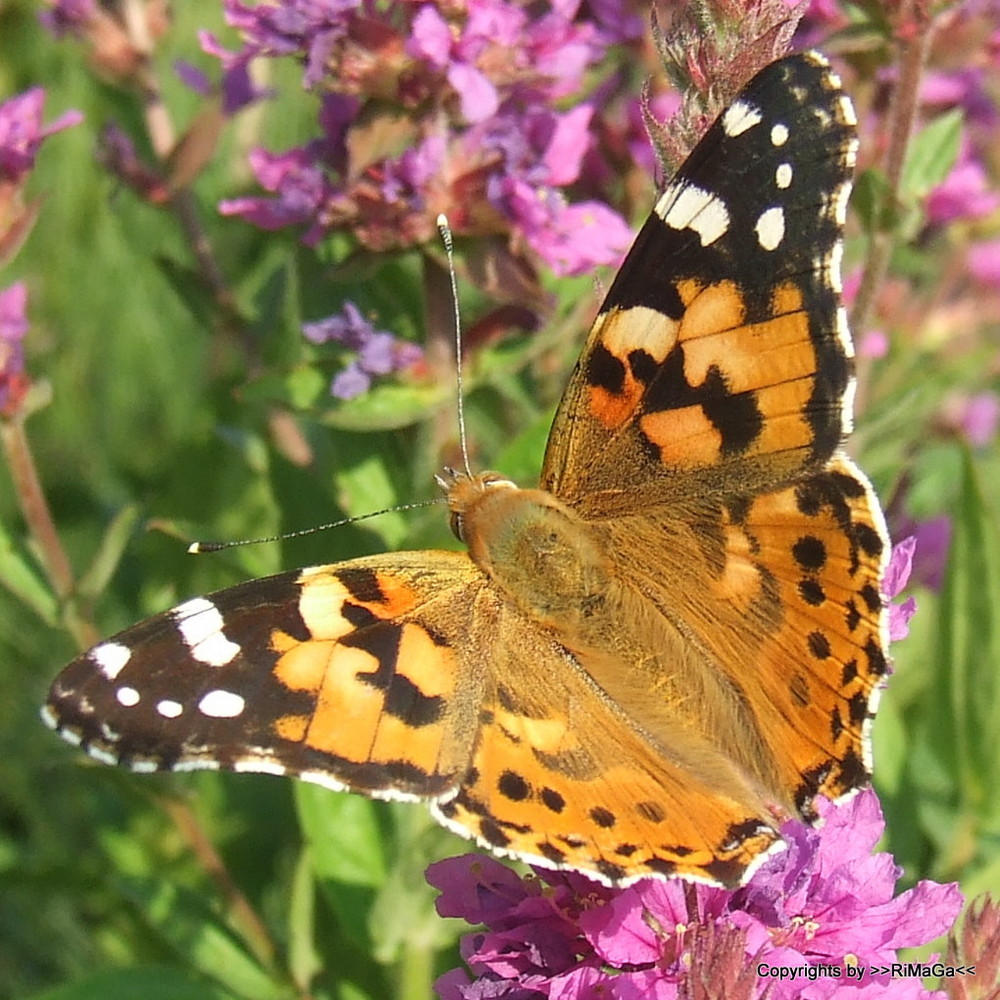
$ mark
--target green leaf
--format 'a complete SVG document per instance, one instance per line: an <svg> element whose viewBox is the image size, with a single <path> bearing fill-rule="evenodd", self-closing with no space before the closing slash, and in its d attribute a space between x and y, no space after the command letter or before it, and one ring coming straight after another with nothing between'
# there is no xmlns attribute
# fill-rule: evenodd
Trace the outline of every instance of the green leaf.
<svg viewBox="0 0 1000 1000"><path fill-rule="evenodd" d="M156 878L140 878L119 876L118 881L126 895L133 899L149 921L167 943L197 971L213 979L244 1000L273 1000L291 995L289 987L276 981L244 948L231 932L208 907L204 899L195 892Z"/></svg>
<svg viewBox="0 0 1000 1000"><path fill-rule="evenodd" d="M326 425L337 429L353 431L396 430L422 421L454 398L454 387L446 384L400 384L387 383L374 385L368 392L343 403L321 414L318 419Z"/></svg>
<svg viewBox="0 0 1000 1000"><path fill-rule="evenodd" d="M343 794L306 782L296 782L294 787L296 804L303 833L310 848L313 868L318 879L376 888L383 883L386 871L386 861L382 840L382 831L376 813L377 805L363 796Z"/></svg>
<svg viewBox="0 0 1000 1000"><path fill-rule="evenodd" d="M857 176L851 198L851 204L860 219L865 232L870 235L887 228L888 182L883 172L869 167Z"/></svg>
<svg viewBox="0 0 1000 1000"><path fill-rule="evenodd" d="M956 163L960 150L963 119L961 109L952 109L932 121L912 138L904 164L901 180L900 191L903 200L909 202L919 202L935 187L943 181Z"/></svg>
<svg viewBox="0 0 1000 1000"><path fill-rule="evenodd" d="M957 807L956 830L972 824L982 833L995 834L1000 823L1000 802L994 792L1000 779L1000 742L992 737L1000 731L1000 617L1000 527L987 499L971 456L966 452L961 474L961 491L953 510L953 527L949 563L940 602L935 661L940 671L934 688L941 694L930 703L928 729L936 752L947 771L953 805Z"/></svg>
<svg viewBox="0 0 1000 1000"><path fill-rule="evenodd" d="M133 536L139 517L139 508L135 505L127 505L120 510L105 530L99 548L86 572L78 581L77 592L81 598L92 599L99 597L105 590L117 569L123 555Z"/></svg>
<svg viewBox="0 0 1000 1000"><path fill-rule="evenodd" d="M11 537L0 522L0 585L33 610L42 621L49 625L56 626L58 619L58 604L49 586L36 571L15 548Z"/></svg>
<svg viewBox="0 0 1000 1000"><path fill-rule="evenodd" d="M146 965L96 972L74 982L33 996L30 1000L235 1000L234 994L227 992L207 981L193 976L183 969L168 965Z"/></svg>
<svg viewBox="0 0 1000 1000"><path fill-rule="evenodd" d="M386 869L382 832L376 815L377 805L370 800L357 795L348 795L303 782L296 782L295 796L301 827L307 843L315 877L329 905L351 943L370 955L373 947L368 925L368 917L379 887L384 882Z"/></svg>

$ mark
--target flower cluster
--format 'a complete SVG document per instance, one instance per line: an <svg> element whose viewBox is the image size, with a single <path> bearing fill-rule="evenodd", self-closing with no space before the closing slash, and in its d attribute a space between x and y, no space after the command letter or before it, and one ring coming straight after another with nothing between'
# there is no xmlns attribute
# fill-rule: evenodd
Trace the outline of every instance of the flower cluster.
<svg viewBox="0 0 1000 1000"><path fill-rule="evenodd" d="M303 62L305 85L321 93L320 135L311 143L279 153L257 149L250 162L259 183L270 195L228 199L221 209L269 229L300 226L309 245L335 229L349 230L372 251L411 246L436 238L436 217L443 212L458 236L506 236L514 250L526 247L559 274L581 273L620 257L632 235L624 220L604 202L592 199L570 203L566 191L580 179L585 156L591 148L592 103L579 103L562 111L556 105L583 90L584 75L600 61L611 38L598 24L579 17L576 2L531 8L506 0L475 0L460 10L448 4L378 6L353 0L332 3L298 0L278 6L251 6L232 0L225 4L229 23L239 30L245 43L238 53L227 52L210 34L203 37L204 48L221 59L227 80L244 80L251 58L295 56Z"/></svg>
<svg viewBox="0 0 1000 1000"><path fill-rule="evenodd" d="M349 399L368 391L372 377L406 369L423 359L423 351L418 345L399 339L389 332L376 330L353 302L347 301L341 314L303 325L303 333L308 340L317 345L335 343L355 352L355 357L332 380L330 391L333 396L342 399Z"/></svg>

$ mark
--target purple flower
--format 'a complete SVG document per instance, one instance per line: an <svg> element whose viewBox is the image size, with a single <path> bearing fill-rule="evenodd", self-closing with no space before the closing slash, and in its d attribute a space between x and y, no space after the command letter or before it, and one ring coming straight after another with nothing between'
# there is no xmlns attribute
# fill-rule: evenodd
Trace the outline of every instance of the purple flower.
<svg viewBox="0 0 1000 1000"><path fill-rule="evenodd" d="M54 133L78 123L82 120L82 113L75 111L66 112L47 127L42 125L42 117L45 95L43 88L35 87L0 104L0 183L18 184L33 167L38 150L43 140Z"/></svg>
<svg viewBox="0 0 1000 1000"><path fill-rule="evenodd" d="M970 274L977 280L992 289L1000 288L1000 239L976 242L970 246L965 256Z"/></svg>
<svg viewBox="0 0 1000 1000"><path fill-rule="evenodd" d="M297 0L277 6L226 1L227 22L243 34L240 52L228 53L212 36L204 36L203 48L219 56L228 74L255 57L293 56L306 63L305 85L332 94L349 113L335 121L321 120L322 138L286 153L255 152L252 167L271 197L247 197L223 203L222 210L267 228L304 226L309 245L331 230L348 229L365 248L378 251L414 245L436 238L435 216L446 213L457 236L508 236L515 256L529 248L559 273L575 273L619 259L631 238L622 219L598 201L571 204L564 189L580 180L583 160L592 146L590 128L595 108L583 104L556 112L552 104L580 93L586 75L603 55L609 40L578 12L578 0L528 7L510 0L472 0L463 6L429 3L392 7L392 13L351 0Z"/></svg>
<svg viewBox="0 0 1000 1000"><path fill-rule="evenodd" d="M951 520L947 515L922 520L902 519L895 529L895 533L903 536L907 541L911 536L915 543L912 555L912 568L909 584L923 586L935 591L940 589L948 558L952 529Z"/></svg>
<svg viewBox="0 0 1000 1000"><path fill-rule="evenodd" d="M767 858L746 886L733 890L648 878L620 891L598 885L581 875L536 869L536 875L521 879L494 859L472 854L439 862L427 869L428 881L442 892L436 904L441 916L459 916L486 929L465 936L460 951L476 979L456 969L437 980L441 1000L467 1000L497 997L587 999L605 996L631 1000L688 996L708 960L717 970L753 968L755 981L748 980L726 995L792 1000L861 1000L868 997L913 998L930 996L918 982L874 974L870 969L897 960L896 949L923 944L949 929L962 903L956 886L925 882L894 896L901 872L888 853L871 853L885 826L876 796L869 789L836 806L821 799L817 805L824 822L815 830L791 819L781 827L788 849ZM860 981L847 975L844 956L865 973ZM799 969L793 978L777 978L771 970Z"/></svg>
<svg viewBox="0 0 1000 1000"><path fill-rule="evenodd" d="M51 0L50 9L40 12L39 20L57 39L66 35L82 33L98 14L96 0Z"/></svg>
<svg viewBox="0 0 1000 1000"><path fill-rule="evenodd" d="M925 73L921 79L920 96L922 103L945 107L961 107L968 122L991 129L995 127L1000 117L996 103L990 94L992 82L982 68L965 68L950 71L932 70ZM990 16L995 17L995 11Z"/></svg>
<svg viewBox="0 0 1000 1000"><path fill-rule="evenodd" d="M23 282L18 282L0 292L0 415L9 416L15 412L29 385L24 369L23 341L29 327L26 315L27 289Z"/></svg>
<svg viewBox="0 0 1000 1000"><path fill-rule="evenodd" d="M223 215L237 215L266 230L272 231L291 225L312 222L328 196L328 188L323 170L317 163L313 151L307 147L296 147L282 154L272 154L260 148L249 153L250 165L260 184L267 190L277 194L277 198L247 197L226 200L220 203L219 210ZM322 229L314 224L302 239L309 246L321 239Z"/></svg>
<svg viewBox="0 0 1000 1000"><path fill-rule="evenodd" d="M400 339L385 331L378 331L363 315L353 302L347 301L341 314L303 325L303 335L314 344L336 343L356 352L357 356L333 378L330 389L331 395L346 400L366 392L371 384L372 377L406 369L418 362L424 354L418 345Z"/></svg>
<svg viewBox="0 0 1000 1000"><path fill-rule="evenodd" d="M884 594L890 601L899 595L906 585L911 573L914 553L917 546L917 539L910 535L893 547L889 562L882 585ZM905 638L908 634L908 623L916 611L916 601L911 595L900 604L889 604L889 631L890 641L896 641Z"/></svg>
<svg viewBox="0 0 1000 1000"><path fill-rule="evenodd" d="M1000 400L994 392L983 392L974 395L965 400L960 419L960 425L970 444L977 448L985 448L995 439L1000 421Z"/></svg>
<svg viewBox="0 0 1000 1000"><path fill-rule="evenodd" d="M990 180L982 163L973 154L970 143L964 142L957 162L943 182L930 193L927 206L928 216L932 223L943 224L959 219L970 220L981 219L991 214L1000 204L1000 193L990 189Z"/></svg>

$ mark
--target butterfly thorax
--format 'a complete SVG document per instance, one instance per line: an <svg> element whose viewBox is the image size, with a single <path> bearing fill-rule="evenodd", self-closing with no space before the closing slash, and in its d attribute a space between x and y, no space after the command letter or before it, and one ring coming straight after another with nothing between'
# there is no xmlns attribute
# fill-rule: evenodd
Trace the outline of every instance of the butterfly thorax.
<svg viewBox="0 0 1000 1000"><path fill-rule="evenodd" d="M613 587L606 545L598 528L581 520L570 508L544 489L522 489L495 473L486 472L472 478L457 478L450 487L448 499L453 521L474 562L522 612L537 623L557 631L589 632L589 626L599 615Z"/></svg>

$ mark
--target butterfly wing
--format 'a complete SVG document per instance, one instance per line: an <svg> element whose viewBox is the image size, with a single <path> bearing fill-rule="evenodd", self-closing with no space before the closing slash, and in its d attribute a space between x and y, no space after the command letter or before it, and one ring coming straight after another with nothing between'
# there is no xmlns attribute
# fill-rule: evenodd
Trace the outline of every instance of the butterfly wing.
<svg viewBox="0 0 1000 1000"><path fill-rule="evenodd" d="M836 798L867 782L870 765L867 732L886 665L886 624L880 585L890 546L878 502L863 474L836 450L851 424L853 353L840 296L841 241L856 145L852 107L822 57L807 54L778 61L760 72L706 135L661 197L612 285L562 402L546 453L542 484L610 535L617 573L656 605L661 616L687 637L693 652L667 666L674 688L705 693L690 721L712 719L717 751L766 788L775 804L810 819L815 794ZM729 701L746 708L734 713L718 708Z"/></svg>
<svg viewBox="0 0 1000 1000"><path fill-rule="evenodd" d="M484 672L464 670L459 646L465 639L473 600L484 579L464 553L424 552L355 560L256 580L186 603L123 632L77 658L54 681L44 715L50 726L100 760L142 771L216 768L295 775L331 787L391 798L433 798L454 789L467 768L474 741Z"/></svg>
<svg viewBox="0 0 1000 1000"><path fill-rule="evenodd" d="M872 491L846 458L840 457L827 468L790 487L756 497L749 504L706 503L684 523L660 511L616 519L609 527L622 572L641 582L649 601L685 635L693 653L669 665L679 689L706 692L687 721L710 738L723 758L735 762L747 776L769 790L772 803L812 820L812 801L818 793L834 800L867 783L871 764L869 729L887 664L884 608L878 585L886 552L882 516ZM726 714L715 707L724 699L733 696L744 711ZM646 709L640 704L633 713L640 724Z"/></svg>
<svg viewBox="0 0 1000 1000"><path fill-rule="evenodd" d="M607 881L677 873L732 883L779 837L738 779L703 787L696 773L649 744L621 709L609 702L569 651L511 606L462 553L426 552L367 558L252 581L181 605L121 633L79 657L54 681L45 714L50 725L97 759L139 771L217 769L291 775L332 788L388 798L429 800L445 826L494 850L538 863L586 870Z"/></svg>
<svg viewBox="0 0 1000 1000"><path fill-rule="evenodd" d="M807 54L779 60L760 72L706 134L659 199L613 283L563 397L547 446L541 485L583 512L608 510L616 497L637 507L712 492L733 493L734 483L754 492L778 485L830 458L848 426L852 351L839 295L841 240L856 146L853 110L822 57Z"/></svg>
<svg viewBox="0 0 1000 1000"><path fill-rule="evenodd" d="M476 616L477 621L492 620L505 641L494 644L491 656L497 682L487 693L471 768L457 795L433 804L433 811L448 827L497 852L544 866L586 871L606 882L627 883L646 876L681 876L714 884L738 885L780 840L773 814L734 766L707 745L679 739L676 729L682 721L667 708L659 716L661 740L636 724L634 715L608 695L592 676L600 672L515 612L508 603L502 602ZM485 589L480 596L493 603L497 593Z"/></svg>

